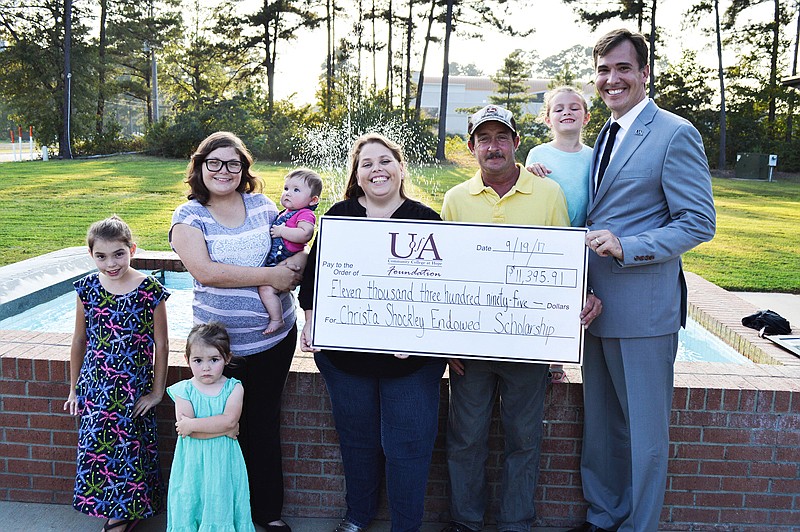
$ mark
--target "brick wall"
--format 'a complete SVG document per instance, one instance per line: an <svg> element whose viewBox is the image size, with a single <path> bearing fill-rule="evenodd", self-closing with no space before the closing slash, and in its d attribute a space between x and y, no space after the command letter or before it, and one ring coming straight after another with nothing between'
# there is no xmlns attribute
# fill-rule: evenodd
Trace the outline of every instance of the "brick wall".
<svg viewBox="0 0 800 532"><path fill-rule="evenodd" d="M800 390L798 370L779 366L764 370L761 365L734 375L721 373L719 365L694 363L688 366L679 364L673 408L668 488L661 529L670 530L800 531ZM0 330L0 500L70 504L73 480L77 421L61 410L68 391L68 336ZM340 517L344 507L344 480L324 382L309 360L297 359L288 380L285 396L283 430L286 488L285 515L309 517ZM569 384L551 386L548 392L540 480L536 497L541 526L565 527L583 522L585 509L580 488L579 459L582 424L582 401L579 370L568 367ZM447 480L443 437L447 408L447 385L443 379L439 434L429 483L425 520L447 521ZM175 441L171 403L167 400L158 409L163 466L168 469ZM491 430L489 469L492 500L496 500L503 443L496 409ZM179 350L171 352L169 383L189 377L188 369L182 366Z"/></svg>

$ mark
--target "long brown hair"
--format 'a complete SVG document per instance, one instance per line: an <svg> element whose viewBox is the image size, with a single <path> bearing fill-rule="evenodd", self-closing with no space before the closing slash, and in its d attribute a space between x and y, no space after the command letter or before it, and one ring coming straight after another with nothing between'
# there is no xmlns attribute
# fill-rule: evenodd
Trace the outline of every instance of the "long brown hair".
<svg viewBox="0 0 800 532"><path fill-rule="evenodd" d="M364 190L359 186L357 177L360 154L365 145L372 143L382 144L390 151L401 166L405 166L405 157L401 146L388 138L378 133L365 133L357 139L356 139L351 149L349 163L349 177L344 196L345 199L357 198L365 195ZM404 180L402 180L400 186L399 193L402 198L407 199L404 188Z"/></svg>
<svg viewBox="0 0 800 532"><path fill-rule="evenodd" d="M194 199L203 205L207 204L210 198L209 192L203 181L202 172L203 164L208 154L219 148L234 148L239 155L242 166L240 183L236 190L241 193L246 192L259 192L262 187L260 178L250 173L250 169L253 163L253 158L249 151L239 137L230 132L220 131L212 134L202 141L191 158L187 167L186 182L190 188L188 199Z"/></svg>

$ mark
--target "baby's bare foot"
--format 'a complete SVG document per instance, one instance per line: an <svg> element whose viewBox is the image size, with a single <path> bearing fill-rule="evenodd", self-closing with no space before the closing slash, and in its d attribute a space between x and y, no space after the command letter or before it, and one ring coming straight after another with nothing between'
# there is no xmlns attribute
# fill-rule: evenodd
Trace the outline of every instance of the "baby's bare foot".
<svg viewBox="0 0 800 532"><path fill-rule="evenodd" d="M264 335L268 335L272 334L281 329L284 325L284 319L279 320L275 320L271 319L269 323L267 328L263 332Z"/></svg>

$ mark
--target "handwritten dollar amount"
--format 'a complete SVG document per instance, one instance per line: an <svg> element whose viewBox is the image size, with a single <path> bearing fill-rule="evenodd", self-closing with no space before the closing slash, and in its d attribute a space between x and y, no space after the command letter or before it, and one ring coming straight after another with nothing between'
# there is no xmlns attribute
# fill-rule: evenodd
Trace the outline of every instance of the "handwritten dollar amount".
<svg viewBox="0 0 800 532"><path fill-rule="evenodd" d="M518 266L508 265L506 268L506 284L559 287L573 288L577 286L577 271L573 269L547 268L526 266Z"/></svg>

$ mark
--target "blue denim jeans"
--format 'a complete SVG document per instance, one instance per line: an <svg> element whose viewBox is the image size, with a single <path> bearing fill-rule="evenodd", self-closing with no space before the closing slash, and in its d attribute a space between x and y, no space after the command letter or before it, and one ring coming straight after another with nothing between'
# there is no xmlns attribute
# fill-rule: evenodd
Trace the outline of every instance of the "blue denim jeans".
<svg viewBox="0 0 800 532"><path fill-rule="evenodd" d="M314 360L325 380L331 402L334 419L339 438L346 483L347 520L364 528L374 519L378 509L378 498L384 472L386 477L392 532L414 532L419 530L422 522L427 481L438 424L438 410L441 380L445 365L444 359L433 359L411 375L397 378L383 378L359 376L344 372L335 367L325 353L317 353Z"/></svg>
<svg viewBox="0 0 800 532"><path fill-rule="evenodd" d="M501 400L501 417L505 438L504 454L497 525L498 531L529 531L535 517L534 499L539 468L544 404L548 370L547 364L463 360L465 367L465 376L450 373L450 401L447 440L447 456L451 494L450 503L452 520L475 530L483 529L488 490L485 470L489 452L488 439L492 410L497 392Z"/></svg>

